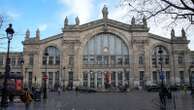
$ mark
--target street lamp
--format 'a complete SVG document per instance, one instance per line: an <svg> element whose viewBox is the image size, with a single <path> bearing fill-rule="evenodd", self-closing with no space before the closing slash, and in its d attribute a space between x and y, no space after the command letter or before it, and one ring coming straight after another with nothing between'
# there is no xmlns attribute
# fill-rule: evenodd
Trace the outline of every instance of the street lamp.
<svg viewBox="0 0 194 110"><path fill-rule="evenodd" d="M29 68L25 68L24 75L24 88L27 88L27 80L26 76L28 69Z"/></svg>
<svg viewBox="0 0 194 110"><path fill-rule="evenodd" d="M48 77L47 76L47 68L48 62L47 61L48 53L46 51L44 54L46 58L45 72L44 76L43 77L44 82L43 91L43 99L46 99L47 97L47 81L46 81Z"/></svg>
<svg viewBox="0 0 194 110"><path fill-rule="evenodd" d="M160 76L161 82L159 94L161 103L162 105L161 106L161 110L166 110L166 101L165 94L166 96L165 92L167 92L166 89L166 88L164 84L164 74L162 70L162 66L163 60L162 55L163 51L161 46L160 45L158 52L160 56L159 58L160 64Z"/></svg>
<svg viewBox="0 0 194 110"><path fill-rule="evenodd" d="M23 79L22 80L22 84L24 84L24 78L23 67L24 61L23 58L20 62L21 66L21 72Z"/></svg>
<svg viewBox="0 0 194 110"><path fill-rule="evenodd" d="M160 54L160 58L159 59L161 68L160 66L160 78L162 81L161 83L163 87L164 83L164 75L162 70L162 66L163 60L162 55L163 51L161 47L159 47L158 53Z"/></svg>
<svg viewBox="0 0 194 110"><path fill-rule="evenodd" d="M64 71L62 79L63 83L63 90L65 90L65 81L64 83L65 79L66 67L64 65L63 69Z"/></svg>
<svg viewBox="0 0 194 110"><path fill-rule="evenodd" d="M6 30L7 37L8 41L7 56L6 60L5 71L4 80L3 87L2 96L1 103L1 107L6 107L7 105L7 81L9 77L10 69L10 62L9 53L10 49L9 51L10 47L10 41L11 41L13 37L14 31L12 27L12 24L9 24L9 26Z"/></svg>

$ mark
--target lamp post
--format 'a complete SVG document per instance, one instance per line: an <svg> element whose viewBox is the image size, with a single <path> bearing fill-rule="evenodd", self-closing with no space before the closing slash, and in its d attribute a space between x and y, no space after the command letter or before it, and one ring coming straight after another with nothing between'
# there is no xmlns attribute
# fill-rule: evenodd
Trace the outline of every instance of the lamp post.
<svg viewBox="0 0 194 110"><path fill-rule="evenodd" d="M23 58L20 62L21 66L21 72L23 79L22 80L22 84L24 84L24 78L23 67L24 61Z"/></svg>
<svg viewBox="0 0 194 110"><path fill-rule="evenodd" d="M27 80L26 76L28 69L29 68L25 68L24 75L24 88L27 88Z"/></svg>
<svg viewBox="0 0 194 110"><path fill-rule="evenodd" d="M65 79L66 67L64 65L63 69L64 71L62 80L63 82L63 90L65 90L65 81L64 83Z"/></svg>
<svg viewBox="0 0 194 110"><path fill-rule="evenodd" d="M47 76L47 68L48 62L47 61L48 53L47 52L43 54L46 56L46 62L45 69L45 73L43 77L44 82L43 91L43 99L47 99L47 81L46 81L48 77Z"/></svg>
<svg viewBox="0 0 194 110"><path fill-rule="evenodd" d="M9 77L10 71L10 60L9 56L10 46L10 41L11 41L13 37L14 31L12 27L12 24L9 24L9 26L6 30L7 37L8 41L7 56L6 60L5 71L4 80L3 87L2 96L1 103L1 107L6 107L7 105L7 81Z"/></svg>
<svg viewBox="0 0 194 110"><path fill-rule="evenodd" d="M162 82L161 83L163 87L164 84L164 75L162 70L162 66L163 60L162 55L163 51L161 47L160 46L158 52L160 55L160 59L159 57L160 63L160 78Z"/></svg>
<svg viewBox="0 0 194 110"><path fill-rule="evenodd" d="M159 109L164 110L166 110L166 101L165 94L166 90L165 92L166 88L165 90L164 79L164 74L162 70L162 68L163 64L162 66L163 60L162 55L163 51L161 46L160 45L158 52L160 56L159 58L160 64L160 76L161 82L159 94L161 103L163 105L159 106L162 107Z"/></svg>

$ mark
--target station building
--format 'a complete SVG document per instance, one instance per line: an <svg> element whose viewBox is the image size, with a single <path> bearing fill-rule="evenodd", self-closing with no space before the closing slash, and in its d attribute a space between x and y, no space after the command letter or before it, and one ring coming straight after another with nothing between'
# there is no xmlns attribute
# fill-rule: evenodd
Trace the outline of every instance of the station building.
<svg viewBox="0 0 194 110"><path fill-rule="evenodd" d="M41 35L39 30L36 31L36 36L31 37L29 29L26 32L25 39L23 42L23 52L11 52L11 74L17 74L23 76L24 85L28 87L37 86L42 86L44 74L48 77L47 82L48 88L54 88L56 84L67 87L70 86L72 87L81 86L92 88L105 88L106 86L115 87L122 85L127 85L132 88L137 86L156 85L160 83L162 78L164 78L164 82L168 85L174 85L189 84L191 74L194 74L194 70L193 66L194 60L194 51L191 51L188 47L189 41L184 30L181 31L182 35L177 37L173 29L171 30L171 39L150 33L149 32L149 27L147 27L147 22L145 18L142 19L142 23L137 24L134 17L131 19L131 23L127 24L108 18L108 10L106 6L102 10L103 18L80 25L78 16L75 19L75 24L68 24L68 18L66 17L64 21L64 26L61 33L41 40ZM0 52L0 73L3 74L5 70L6 53ZM20 64L22 60L24 63Z"/></svg>

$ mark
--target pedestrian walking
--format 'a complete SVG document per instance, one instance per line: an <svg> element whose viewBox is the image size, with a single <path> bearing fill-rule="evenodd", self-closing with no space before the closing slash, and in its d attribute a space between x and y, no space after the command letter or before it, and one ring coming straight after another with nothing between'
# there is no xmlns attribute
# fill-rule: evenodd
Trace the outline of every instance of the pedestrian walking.
<svg viewBox="0 0 194 110"><path fill-rule="evenodd" d="M187 86L185 84L183 87L184 95L188 94L187 93Z"/></svg>
<svg viewBox="0 0 194 110"><path fill-rule="evenodd" d="M9 93L9 101L12 102L14 101L14 97L15 97L13 93Z"/></svg>
<svg viewBox="0 0 194 110"><path fill-rule="evenodd" d="M58 91L58 95L62 94L61 93L61 87L59 85L57 91Z"/></svg>
<svg viewBox="0 0 194 110"><path fill-rule="evenodd" d="M162 110L166 108L166 97L168 97L168 91L166 87L162 84L159 91L160 102L161 106L160 106Z"/></svg>
<svg viewBox="0 0 194 110"><path fill-rule="evenodd" d="M77 97L78 95L78 87L77 85L75 89L76 95Z"/></svg>
<svg viewBox="0 0 194 110"><path fill-rule="evenodd" d="M25 104L25 109L28 110L29 110L30 105L32 101L32 99L30 91L26 88L23 90L23 96L22 94L21 99Z"/></svg>

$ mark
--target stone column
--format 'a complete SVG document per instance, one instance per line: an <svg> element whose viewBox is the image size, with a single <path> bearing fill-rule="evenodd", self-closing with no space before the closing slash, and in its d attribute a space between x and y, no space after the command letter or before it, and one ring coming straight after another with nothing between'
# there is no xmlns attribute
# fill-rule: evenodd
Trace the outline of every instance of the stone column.
<svg viewBox="0 0 194 110"><path fill-rule="evenodd" d="M80 43L76 42L74 46L74 55L75 53L74 58L74 66L73 64L74 72L74 82L75 82L74 86L79 86L80 82L80 78L82 77L80 77L82 73L81 71L81 67L82 63L81 65L82 61L81 62L82 59L80 45Z"/></svg>
<svg viewBox="0 0 194 110"><path fill-rule="evenodd" d="M93 73L95 74L95 80L94 85L95 83L95 88L97 88L97 72Z"/></svg>
<svg viewBox="0 0 194 110"><path fill-rule="evenodd" d="M104 73L102 71L102 88L104 88Z"/></svg>
<svg viewBox="0 0 194 110"><path fill-rule="evenodd" d="M88 86L90 89L90 73L88 73Z"/></svg>
<svg viewBox="0 0 194 110"><path fill-rule="evenodd" d="M170 74L172 74L170 76L171 84L176 85L177 79L177 74L175 74L179 72L176 70L176 59L177 55L175 53L175 49L174 48L175 44L172 44L171 47L171 52L172 52L169 57L170 61L169 59L169 65L170 63L171 70Z"/></svg>
<svg viewBox="0 0 194 110"><path fill-rule="evenodd" d="M116 87L118 87L118 72L116 72L115 75L115 79Z"/></svg>
<svg viewBox="0 0 194 110"><path fill-rule="evenodd" d="M150 55L152 57L150 52L149 54L149 50L150 48L145 46L147 44L144 45L145 47L144 52L144 77L145 75L144 79L145 77L144 82L145 80L144 84L151 84L151 77L152 71L150 71L150 68L152 64L150 63L153 61L149 62L150 58Z"/></svg>
<svg viewBox="0 0 194 110"><path fill-rule="evenodd" d="M125 76L123 71L122 73L122 85L124 85L125 81Z"/></svg>
<svg viewBox="0 0 194 110"><path fill-rule="evenodd" d="M191 64L191 60L188 58L190 58L189 53L188 51L185 51L184 56L185 65L184 66L184 70L185 76L184 74L185 79L185 83L189 85L190 84L189 79L189 73L190 75L189 71L188 73L189 67Z"/></svg>
<svg viewBox="0 0 194 110"><path fill-rule="evenodd" d="M69 72L68 63L68 54L67 56L68 52L68 46L63 44L63 51L62 49L63 53L62 51L62 57L60 57L61 61L61 63L62 67L66 67L62 70L64 70L64 84L66 88L68 84L68 70Z"/></svg>

